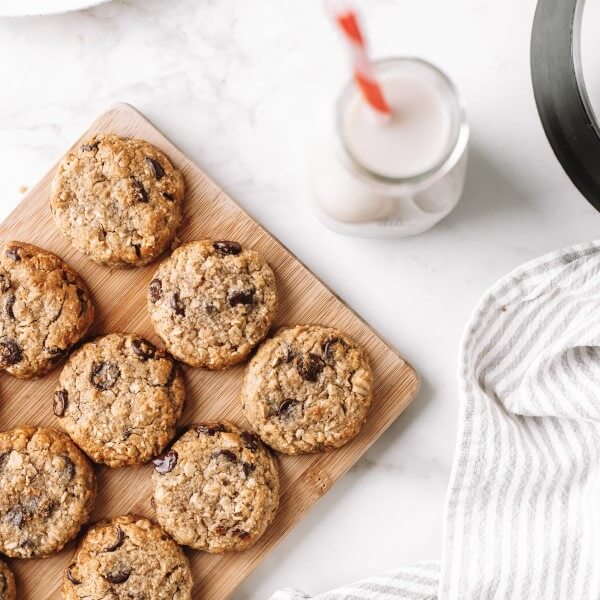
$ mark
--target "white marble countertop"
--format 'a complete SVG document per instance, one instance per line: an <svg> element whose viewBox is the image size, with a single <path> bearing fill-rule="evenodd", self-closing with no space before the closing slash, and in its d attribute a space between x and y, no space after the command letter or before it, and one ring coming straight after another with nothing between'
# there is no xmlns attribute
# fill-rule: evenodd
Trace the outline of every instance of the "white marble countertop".
<svg viewBox="0 0 600 600"><path fill-rule="evenodd" d="M359 577L417 560L441 557L443 500L453 457L458 402L455 378L458 344L466 318L484 290L511 267L557 247L595 238L600 230L600 215L579 195L554 158L537 117L529 77L529 36L535 0L418 0L371 0L365 8L375 56L412 54L428 58L448 72L462 91L472 129L472 149L465 196L455 211L433 230L417 238L394 241L349 240L324 230L307 208L306 139L314 115L323 110L347 75L346 57L322 12L320 0L203 0L119 0L91 10L48 18L0 19L0 199L0 216L4 217L20 199L19 186L32 186L96 115L118 100L135 105L367 320L382 333L417 367L423 378L422 391L413 405L236 592L235 599L264 598L278 586L295 586L314 593Z"/></svg>

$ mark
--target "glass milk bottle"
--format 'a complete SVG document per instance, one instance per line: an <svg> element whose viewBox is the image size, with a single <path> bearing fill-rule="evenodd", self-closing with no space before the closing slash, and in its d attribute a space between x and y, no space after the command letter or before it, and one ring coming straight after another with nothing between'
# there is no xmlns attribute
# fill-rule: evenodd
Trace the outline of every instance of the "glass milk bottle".
<svg viewBox="0 0 600 600"><path fill-rule="evenodd" d="M460 100L453 84L440 70L423 60L411 58L390 58L374 63L376 77L393 112L391 118L384 118L373 111L352 81L347 85L337 100L333 125L317 145L312 155L313 203L316 214L326 226L342 234L360 237L400 237L418 234L432 227L455 207L463 191L469 130Z"/></svg>

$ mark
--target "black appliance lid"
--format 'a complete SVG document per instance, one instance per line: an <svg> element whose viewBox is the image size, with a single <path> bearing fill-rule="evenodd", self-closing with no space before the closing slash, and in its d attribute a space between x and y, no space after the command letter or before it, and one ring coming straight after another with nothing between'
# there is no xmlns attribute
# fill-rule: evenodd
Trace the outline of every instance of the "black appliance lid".
<svg viewBox="0 0 600 600"><path fill-rule="evenodd" d="M596 95L596 89L600 90L600 77L595 81L586 62L589 54L598 49L591 46L600 38L600 0L538 0L533 27L531 45L531 71L535 98L541 120L547 136L554 151L571 180L596 209L600 210L600 128L595 110L600 111L600 95ZM596 63L596 69L600 74L600 64Z"/></svg>

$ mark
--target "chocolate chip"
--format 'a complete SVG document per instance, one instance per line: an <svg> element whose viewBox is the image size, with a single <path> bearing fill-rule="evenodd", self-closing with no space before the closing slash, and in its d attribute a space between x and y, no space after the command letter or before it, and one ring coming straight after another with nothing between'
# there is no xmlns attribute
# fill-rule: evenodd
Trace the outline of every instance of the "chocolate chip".
<svg viewBox="0 0 600 600"><path fill-rule="evenodd" d="M249 533L238 528L232 529L232 533L241 539L244 540L248 539L250 537L250 533Z"/></svg>
<svg viewBox="0 0 600 600"><path fill-rule="evenodd" d="M166 474L173 470L177 463L178 457L177 452L171 449L170 451L156 458L152 462L156 471L161 474Z"/></svg>
<svg viewBox="0 0 600 600"><path fill-rule="evenodd" d="M8 523L13 526L17 527L21 527L24 521L24 514L23 510L21 506L17 506L10 509L6 514L5 518Z"/></svg>
<svg viewBox="0 0 600 600"><path fill-rule="evenodd" d="M240 304L245 305L250 305L254 303L254 296L256 290L252 289L247 291L234 291L229 294L228 301L231 306L235 306Z"/></svg>
<svg viewBox="0 0 600 600"><path fill-rule="evenodd" d="M66 410L68 403L68 393L65 389L61 389L56 391L54 395L53 408L54 414L58 417L62 417Z"/></svg>
<svg viewBox="0 0 600 600"><path fill-rule="evenodd" d="M165 199L171 202L173 202L175 201L175 197L171 194L166 192L163 192L162 194Z"/></svg>
<svg viewBox="0 0 600 600"><path fill-rule="evenodd" d="M68 349L58 348L50 347L52 348L45 348L46 352L51 355L51 361L54 363L58 362L63 356L67 353Z"/></svg>
<svg viewBox="0 0 600 600"><path fill-rule="evenodd" d="M15 246L10 246L6 249L5 253L7 257L15 261L20 261L21 257L19 252L19 248Z"/></svg>
<svg viewBox="0 0 600 600"><path fill-rule="evenodd" d="M242 468L245 475L247 477L253 472L255 471L256 467L256 465L251 463L245 462L242 463Z"/></svg>
<svg viewBox="0 0 600 600"><path fill-rule="evenodd" d="M138 201L144 203L148 203L148 193L143 184L134 178L133 182L133 186L136 193Z"/></svg>
<svg viewBox="0 0 600 600"><path fill-rule="evenodd" d="M259 444L257 436L247 431L243 431L240 436L244 443L245 447L253 452L257 451L259 447Z"/></svg>
<svg viewBox="0 0 600 600"><path fill-rule="evenodd" d="M73 573L72 575L72 570L77 566L73 563L67 568L66 572L66 576L69 581L74 585L80 585L81 581L74 577Z"/></svg>
<svg viewBox="0 0 600 600"><path fill-rule="evenodd" d="M232 241L215 241L213 244L214 249L221 255L239 255L242 251L242 247L239 243Z"/></svg>
<svg viewBox="0 0 600 600"><path fill-rule="evenodd" d="M160 279L153 279L149 286L149 290L150 300L154 303L161 299L162 295L162 283Z"/></svg>
<svg viewBox="0 0 600 600"><path fill-rule="evenodd" d="M201 434L210 435L208 436L213 436L217 433L226 431L225 426L221 424L212 425L200 424L195 427L196 431Z"/></svg>
<svg viewBox="0 0 600 600"><path fill-rule="evenodd" d="M125 538L125 534L123 530L119 527L117 527L116 537L117 535L116 541L104 549L104 552L109 553L116 551L124 542Z"/></svg>
<svg viewBox="0 0 600 600"><path fill-rule="evenodd" d="M80 315L84 313L87 307L88 303L88 298L87 293L83 289L78 287L76 290L77 295L80 305Z"/></svg>
<svg viewBox="0 0 600 600"><path fill-rule="evenodd" d="M286 350L284 358L285 362L288 363L292 362L296 355L295 354L291 346L289 344L286 346Z"/></svg>
<svg viewBox="0 0 600 600"><path fill-rule="evenodd" d="M116 364L105 361L98 363L93 363L90 376L90 380L93 386L102 391L106 391L114 386L118 379L120 374L120 370Z"/></svg>
<svg viewBox="0 0 600 600"><path fill-rule="evenodd" d="M8 460L10 456L10 451L6 452L0 453L0 473L4 467L8 461Z"/></svg>
<svg viewBox="0 0 600 600"><path fill-rule="evenodd" d="M30 539L26 537L25 537L21 539L19 543L19 547L27 550L31 550L35 547L35 543Z"/></svg>
<svg viewBox="0 0 600 600"><path fill-rule="evenodd" d="M155 159L150 157L145 157L149 165L150 165L157 180L160 180L164 175L164 170L162 166L159 161Z"/></svg>
<svg viewBox="0 0 600 600"><path fill-rule="evenodd" d="M218 311L217 307L213 304L209 302L208 301L205 305L205 309L208 315L213 315L217 313Z"/></svg>
<svg viewBox="0 0 600 600"><path fill-rule="evenodd" d="M280 404L278 411L278 417L286 418L290 416L295 406L301 404L297 400L291 399L286 399Z"/></svg>
<svg viewBox="0 0 600 600"><path fill-rule="evenodd" d="M14 365L18 363L22 360L22 350L15 340L9 338L0 339L0 365L4 367Z"/></svg>
<svg viewBox="0 0 600 600"><path fill-rule="evenodd" d="M0 274L0 292L4 292L8 290L10 287L10 280L8 276L4 274Z"/></svg>
<svg viewBox="0 0 600 600"><path fill-rule="evenodd" d="M16 298L14 294L10 294L7 298L5 302L5 311L8 317L11 321L15 321L15 316L13 310L14 305Z"/></svg>
<svg viewBox="0 0 600 600"><path fill-rule="evenodd" d="M299 361L298 370L303 379L307 381L316 382L325 365L324 361L317 355L310 352L307 357Z"/></svg>
<svg viewBox="0 0 600 600"><path fill-rule="evenodd" d="M156 348L150 343L145 340L137 338L139 339L134 339L131 343L132 349L135 355L143 362L155 356Z"/></svg>
<svg viewBox="0 0 600 600"><path fill-rule="evenodd" d="M327 339L323 344L322 347L325 355L327 359L331 360L334 358L335 350L335 346L339 344L345 347L348 347L345 341L337 337Z"/></svg>
<svg viewBox="0 0 600 600"><path fill-rule="evenodd" d="M211 457L216 458L222 457L229 461L233 462L237 462L237 457L235 453L229 450L223 449L224 450L219 450L213 453Z"/></svg>
<svg viewBox="0 0 600 600"><path fill-rule="evenodd" d="M174 311L176 315L183 316L185 315L185 308L183 303L181 300L178 292L174 292L171 296L169 302L171 309Z"/></svg>
<svg viewBox="0 0 600 600"><path fill-rule="evenodd" d="M104 576L107 581L112 584L120 584L126 582L129 578L131 573L131 569L127 568L120 568L119 570L109 573Z"/></svg>
<svg viewBox="0 0 600 600"><path fill-rule="evenodd" d="M99 142L97 140L95 143L89 144L85 143L80 145L80 149L83 151L92 151L97 150L99 146Z"/></svg>
<svg viewBox="0 0 600 600"><path fill-rule="evenodd" d="M133 244L134 250L137 258L141 258L141 245L139 244Z"/></svg>

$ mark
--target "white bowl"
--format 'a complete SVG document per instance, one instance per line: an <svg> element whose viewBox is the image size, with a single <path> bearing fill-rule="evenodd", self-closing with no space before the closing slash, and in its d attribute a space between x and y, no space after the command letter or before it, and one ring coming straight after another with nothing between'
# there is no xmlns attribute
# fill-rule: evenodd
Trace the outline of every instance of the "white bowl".
<svg viewBox="0 0 600 600"><path fill-rule="evenodd" d="M0 16L23 16L52 14L66 12L86 8L109 1L110 0L0 0Z"/></svg>

